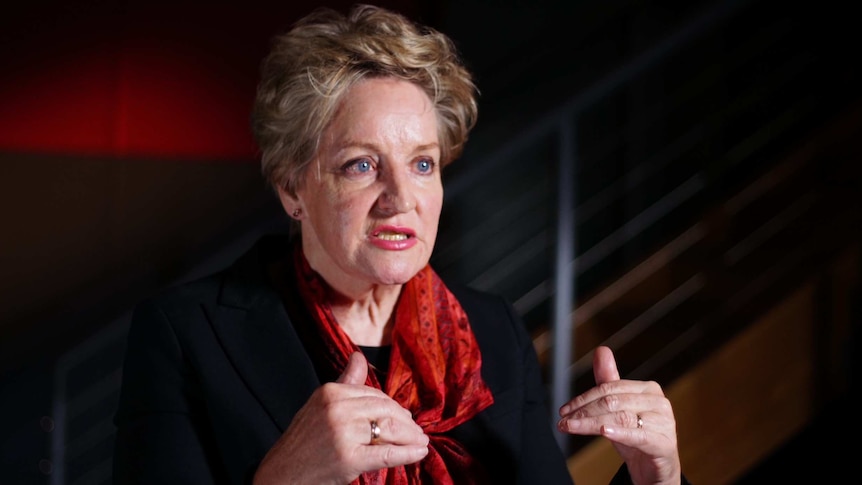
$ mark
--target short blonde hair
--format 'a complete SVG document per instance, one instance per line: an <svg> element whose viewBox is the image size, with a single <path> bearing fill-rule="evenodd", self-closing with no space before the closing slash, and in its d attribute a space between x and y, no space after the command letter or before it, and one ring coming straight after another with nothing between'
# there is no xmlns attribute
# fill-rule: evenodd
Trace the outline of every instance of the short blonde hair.
<svg viewBox="0 0 862 485"><path fill-rule="evenodd" d="M412 22L402 15L378 7L362 4L354 6L346 16L328 8L320 8L300 20L286 33L274 38L272 49L262 63L261 74L252 116L252 129L261 152L262 173L271 185L284 188L294 196L304 172L316 156L322 134L331 122L342 96L360 80L370 77L391 77L408 81L420 87L430 98L437 114L442 167L459 157L477 117L476 88L470 73L463 64L452 40L434 29Z"/></svg>

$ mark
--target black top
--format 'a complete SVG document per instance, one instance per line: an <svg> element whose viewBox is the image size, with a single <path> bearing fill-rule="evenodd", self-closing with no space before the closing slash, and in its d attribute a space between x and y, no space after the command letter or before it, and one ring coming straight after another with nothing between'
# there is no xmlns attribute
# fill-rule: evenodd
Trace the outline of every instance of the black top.
<svg viewBox="0 0 862 485"><path fill-rule="evenodd" d="M377 373L378 381L382 383L386 382L386 376L388 372L391 350L391 345L387 345L376 347L366 346L358 346L366 358L373 370Z"/></svg>

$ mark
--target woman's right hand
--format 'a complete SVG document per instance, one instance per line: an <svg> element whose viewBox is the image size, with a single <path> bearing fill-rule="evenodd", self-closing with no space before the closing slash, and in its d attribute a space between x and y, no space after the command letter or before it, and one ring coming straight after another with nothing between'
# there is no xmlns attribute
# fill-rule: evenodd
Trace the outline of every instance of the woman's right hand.
<svg viewBox="0 0 862 485"><path fill-rule="evenodd" d="M352 482L363 472L414 463L427 456L429 438L412 418L411 413L382 391L365 385L368 368L367 362L361 351L351 354L345 372L333 383L327 383L317 389L296 415L288 428L266 455L259 466L254 479L254 485L303 483L336 484L341 485ZM371 421L376 421L380 429L380 436L375 445L371 443Z"/></svg>

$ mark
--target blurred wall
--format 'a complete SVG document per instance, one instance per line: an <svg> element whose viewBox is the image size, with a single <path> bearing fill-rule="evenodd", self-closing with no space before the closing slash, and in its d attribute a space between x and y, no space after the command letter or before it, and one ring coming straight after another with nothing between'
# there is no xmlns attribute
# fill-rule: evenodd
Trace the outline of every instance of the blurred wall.
<svg viewBox="0 0 862 485"><path fill-rule="evenodd" d="M143 294L178 277L213 240L277 205L259 174L257 152L249 128L249 114L258 77L258 67L271 37L317 6L345 7L350 1L248 2L238 6L131 1L123 2L68 2L16 3L0 17L0 221L0 376L17 370L91 333L104 323L91 318L71 324L73 316L96 307L121 309ZM407 15L419 15L420 2L388 2Z"/></svg>

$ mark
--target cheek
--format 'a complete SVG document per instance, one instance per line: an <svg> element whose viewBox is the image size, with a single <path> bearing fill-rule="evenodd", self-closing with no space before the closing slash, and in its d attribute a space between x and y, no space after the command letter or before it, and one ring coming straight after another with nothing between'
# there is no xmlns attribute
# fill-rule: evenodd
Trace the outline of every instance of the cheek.
<svg viewBox="0 0 862 485"><path fill-rule="evenodd" d="M436 224L442 211L443 197L442 189L433 191L425 197L424 206L429 219L433 218L434 223Z"/></svg>
<svg viewBox="0 0 862 485"><path fill-rule="evenodd" d="M355 222L355 219L352 215L349 210L341 210L336 212L331 224L332 232L339 238L349 239L351 236L351 232L349 230Z"/></svg>
<svg viewBox="0 0 862 485"><path fill-rule="evenodd" d="M331 205L332 213L327 215L330 217L329 221L323 221L332 227L331 231L340 239L351 240L361 236L367 210L355 200L351 199L341 199Z"/></svg>
<svg viewBox="0 0 862 485"><path fill-rule="evenodd" d="M349 219L349 214L354 210L355 204L354 198L337 190L330 189L325 192L324 198L326 207L322 216L331 220L336 220L341 221L344 219Z"/></svg>

